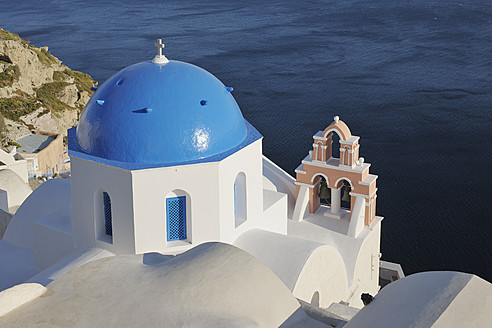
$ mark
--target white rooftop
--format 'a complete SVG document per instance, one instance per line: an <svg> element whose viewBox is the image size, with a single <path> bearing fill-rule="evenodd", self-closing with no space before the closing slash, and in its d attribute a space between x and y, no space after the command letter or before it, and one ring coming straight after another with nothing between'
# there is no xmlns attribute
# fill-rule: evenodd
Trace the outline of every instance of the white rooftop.
<svg viewBox="0 0 492 328"><path fill-rule="evenodd" d="M0 318L0 327L51 327L55 325L77 327L191 327L327 327L322 323L307 316L287 287L263 264L245 252L235 247L219 243L209 243L198 246L187 252L175 257L151 253L143 255L125 255L105 258L84 265L60 277L48 285L45 293Z"/></svg>
<svg viewBox="0 0 492 328"><path fill-rule="evenodd" d="M373 301L356 314L353 318L344 328L388 327L431 327L435 328L464 327L490 327L492 320L492 284L472 274L444 271L446 272L427 272L414 274L393 282L382 289L376 296Z"/></svg>

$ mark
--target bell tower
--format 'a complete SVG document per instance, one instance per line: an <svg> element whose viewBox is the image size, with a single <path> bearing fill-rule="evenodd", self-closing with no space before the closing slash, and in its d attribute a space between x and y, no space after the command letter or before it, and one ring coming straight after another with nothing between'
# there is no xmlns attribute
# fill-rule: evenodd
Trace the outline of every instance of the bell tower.
<svg viewBox="0 0 492 328"><path fill-rule="evenodd" d="M325 216L337 219L341 219L348 216L350 221L348 235L354 237L358 235L364 226L371 226L375 218L375 212L377 193L376 182L377 176L369 173L370 164L364 162L364 158L359 156L359 137L352 135L347 125L336 116L333 121L324 131L320 131L314 135L313 149L296 170L296 203L293 216L294 220L300 221L310 214L315 214L320 208L322 199L327 201L330 210L323 212ZM340 158L332 157L332 147L339 147L340 153ZM333 145L333 132L339 136L339 145ZM341 207L343 203L349 208L344 212Z"/></svg>

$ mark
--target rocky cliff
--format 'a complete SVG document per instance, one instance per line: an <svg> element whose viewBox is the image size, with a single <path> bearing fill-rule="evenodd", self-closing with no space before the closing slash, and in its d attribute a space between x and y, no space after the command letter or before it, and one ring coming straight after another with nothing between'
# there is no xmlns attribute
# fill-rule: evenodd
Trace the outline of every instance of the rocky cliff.
<svg viewBox="0 0 492 328"><path fill-rule="evenodd" d="M71 70L58 59L49 53L48 47L37 48L17 35L4 30L0 28L0 130L3 146L15 144L15 140L35 130L66 134L66 130L76 124L80 113L92 94L91 88L98 84L87 74Z"/></svg>

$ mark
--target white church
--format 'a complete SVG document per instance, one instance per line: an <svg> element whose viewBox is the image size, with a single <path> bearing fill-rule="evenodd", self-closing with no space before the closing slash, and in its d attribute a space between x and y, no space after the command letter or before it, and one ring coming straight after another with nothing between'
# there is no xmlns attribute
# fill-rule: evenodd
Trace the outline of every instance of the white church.
<svg viewBox="0 0 492 328"><path fill-rule="evenodd" d="M380 237L382 217L376 216L377 176L369 173L370 165L359 156L360 142L337 116L324 130L313 134L313 147L299 165L294 179L262 154L262 136L243 116L232 94L233 89L203 69L187 63L169 60L162 53L163 44L158 40L158 53L153 60L135 64L118 72L98 88L82 113L78 126L67 131L72 178L49 180L31 194L18 209L0 242L0 327L37 326L36 322L73 322L77 327L110 326L183 326L342 327L365 327L354 320L368 310L378 309L380 262L394 269L398 278L404 278L399 265L380 261ZM488 297L492 296L491 284L469 274L455 290L456 296L471 282ZM375 301L363 309L361 296L365 293L375 296ZM393 298L381 303L379 308L396 312ZM436 321L447 311L448 305L436 308ZM383 291L405 283L410 277L389 284ZM120 310L111 316L106 311L111 304ZM454 281L463 274L456 273L445 279ZM421 280L410 284L409 290L416 290ZM335 146L339 151L339 159L332 156ZM378 315L368 314L368 319L379 320ZM410 321L422 317L406 314ZM432 294L446 293L442 287ZM431 278L442 282L443 275ZM406 316L395 316L396 321Z"/></svg>

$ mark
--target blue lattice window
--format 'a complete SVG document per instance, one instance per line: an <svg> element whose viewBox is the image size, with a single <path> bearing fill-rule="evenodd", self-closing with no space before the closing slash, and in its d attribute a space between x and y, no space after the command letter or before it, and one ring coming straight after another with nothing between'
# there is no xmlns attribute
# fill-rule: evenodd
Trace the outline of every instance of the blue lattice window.
<svg viewBox="0 0 492 328"><path fill-rule="evenodd" d="M167 240L170 241L179 240L183 240L187 238L186 233L186 196L182 196L178 197L166 198L167 224Z"/></svg>
<svg viewBox="0 0 492 328"><path fill-rule="evenodd" d="M103 191L104 217L105 215L105 231L106 235L112 236L112 219L111 204L111 200L109 194Z"/></svg>

